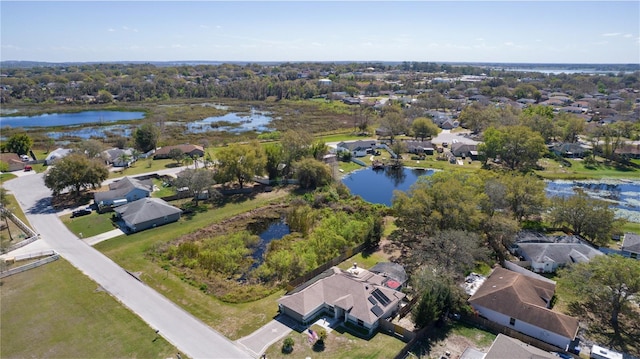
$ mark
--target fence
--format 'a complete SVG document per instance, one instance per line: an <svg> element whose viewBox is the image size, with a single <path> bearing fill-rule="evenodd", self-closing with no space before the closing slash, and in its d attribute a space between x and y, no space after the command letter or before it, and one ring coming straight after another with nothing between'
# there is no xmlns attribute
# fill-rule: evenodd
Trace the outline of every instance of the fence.
<svg viewBox="0 0 640 359"><path fill-rule="evenodd" d="M319 266L313 270L288 282L286 288L287 292L291 291L298 286L306 282L320 274L325 271L331 267L336 265L351 257L356 254L360 252L367 247L367 243L362 244L357 246L346 250L342 252L339 256L332 259Z"/></svg>
<svg viewBox="0 0 640 359"><path fill-rule="evenodd" d="M0 272L0 278L3 278L26 271L43 265L54 261L59 259L60 257L58 253L52 250L48 250L50 251L46 251L35 253L22 255L14 257L13 260L18 261L34 258L46 257L25 265L14 268L6 271ZM10 259L5 260L9 261Z"/></svg>
<svg viewBox="0 0 640 359"><path fill-rule="evenodd" d="M560 352L564 352L565 348L560 348L527 335L505 326L499 324L478 316L462 316L461 320L470 324L486 329L495 334L501 333L513 338L517 339L525 343L536 347L546 351Z"/></svg>
<svg viewBox="0 0 640 359"><path fill-rule="evenodd" d="M10 220L26 234L30 236L24 240L10 246L6 248L0 249L0 253L9 252L22 247L38 239L38 234L36 233L18 218L11 212L6 209L0 209L0 211L3 211L5 215L7 215Z"/></svg>
<svg viewBox="0 0 640 359"><path fill-rule="evenodd" d="M380 331L396 337L408 343L416 337L416 332L413 331L401 326L386 320L380 320L379 325Z"/></svg>

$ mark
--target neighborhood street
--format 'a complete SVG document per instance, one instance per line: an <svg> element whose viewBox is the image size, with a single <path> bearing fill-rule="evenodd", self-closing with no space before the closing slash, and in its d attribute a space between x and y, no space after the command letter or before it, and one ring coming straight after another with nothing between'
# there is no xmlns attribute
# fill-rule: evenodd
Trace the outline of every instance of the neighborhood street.
<svg viewBox="0 0 640 359"><path fill-rule="evenodd" d="M17 178L3 183L4 187L13 193L35 231L42 237L34 243L41 247L43 242L50 248L56 250L60 255L106 290L119 301L140 317L182 353L192 358L252 358L249 354L241 349L234 343L182 309L151 288L139 281L118 265L83 241L79 239L64 226L50 205L51 192L45 187L42 174L34 174Z"/></svg>

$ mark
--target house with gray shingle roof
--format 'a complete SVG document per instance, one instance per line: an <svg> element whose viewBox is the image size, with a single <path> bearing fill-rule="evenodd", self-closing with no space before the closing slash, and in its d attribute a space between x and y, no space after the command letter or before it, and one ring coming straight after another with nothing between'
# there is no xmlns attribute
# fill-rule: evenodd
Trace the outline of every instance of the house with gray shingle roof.
<svg viewBox="0 0 640 359"><path fill-rule="evenodd" d="M109 207L120 202L125 203L132 202L144 198L149 197L153 190L153 184L150 179L144 180L139 180L130 177L126 177L118 181L109 184L109 190L94 193L94 202L100 207Z"/></svg>
<svg viewBox="0 0 640 359"><path fill-rule="evenodd" d="M179 220L181 216L182 210L171 205L159 198L145 198L114 209L116 216L124 222L124 225L129 232L136 232L174 222Z"/></svg>
<svg viewBox="0 0 640 359"><path fill-rule="evenodd" d="M554 272L559 268L574 263L579 263L586 262L599 255L605 254L585 243L517 243L517 253L526 261L530 261L532 271L540 273L541 272L547 273Z"/></svg>
<svg viewBox="0 0 640 359"><path fill-rule="evenodd" d="M543 359L557 359L557 356L547 351L545 351L514 338L512 338L503 334L499 333L486 354L483 357L483 359L493 359L516 358Z"/></svg>
<svg viewBox="0 0 640 359"><path fill-rule="evenodd" d="M621 247L623 255L633 258L640 258L640 235L633 233L625 233L623 240L622 247Z"/></svg>
<svg viewBox="0 0 640 359"><path fill-rule="evenodd" d="M372 333L378 326L380 320L390 317L399 309L400 302L406 296L401 292L390 288L384 284L387 278L355 266L346 271L333 267L323 273L312 281L284 296L278 300L280 312L303 324L307 324L321 314L326 314L339 323L350 323Z"/></svg>
<svg viewBox="0 0 640 359"><path fill-rule="evenodd" d="M555 283L541 280L501 268L496 268L469 300L470 304L479 315L489 320L560 348L566 350L575 338L578 328L578 319L549 309L555 290Z"/></svg>

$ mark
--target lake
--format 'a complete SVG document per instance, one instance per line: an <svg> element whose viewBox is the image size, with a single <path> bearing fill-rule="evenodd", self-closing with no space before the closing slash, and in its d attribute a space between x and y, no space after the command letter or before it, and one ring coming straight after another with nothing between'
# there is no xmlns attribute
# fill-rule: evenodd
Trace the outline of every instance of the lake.
<svg viewBox="0 0 640 359"><path fill-rule="evenodd" d="M104 111L85 111L74 113L60 113L46 114L35 116L8 116L0 117L0 127L9 126L14 128L19 127L27 128L34 127L69 126L88 124L104 123L120 121L135 120L143 119L146 116L144 112L105 111Z"/></svg>
<svg viewBox="0 0 640 359"><path fill-rule="evenodd" d="M546 193L548 197L553 196L565 196L572 195L577 188L581 189L591 197L609 202L611 207L615 209L617 217L626 219L633 222L640 222L640 179L638 180L594 180L572 181L562 180L550 181L546 181Z"/></svg>
<svg viewBox="0 0 640 359"><path fill-rule="evenodd" d="M396 169L388 168L375 170L370 168L355 171L342 179L342 181L350 190L353 195L357 195L369 202L391 206L393 191L396 190L407 191L416 180L421 176L429 176L436 172L432 169L427 170L404 168Z"/></svg>
<svg viewBox="0 0 640 359"><path fill-rule="evenodd" d="M640 179L638 180L612 180L568 181L564 180L546 181L546 197L559 196L565 196L573 194L574 188L581 188L591 197L609 202L619 218L623 218L633 222L640 223ZM421 170L405 168L397 170L386 169L382 170L374 170L370 167L352 173L343 178L342 182L348 187L353 195L357 195L369 202L391 206L394 190L407 191L420 176L433 174L435 170Z"/></svg>

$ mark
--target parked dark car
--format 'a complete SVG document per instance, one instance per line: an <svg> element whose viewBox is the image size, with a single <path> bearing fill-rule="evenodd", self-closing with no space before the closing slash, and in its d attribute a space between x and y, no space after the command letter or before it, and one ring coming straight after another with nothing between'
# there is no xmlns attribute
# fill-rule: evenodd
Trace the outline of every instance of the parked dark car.
<svg viewBox="0 0 640 359"><path fill-rule="evenodd" d="M72 216L70 217L78 217L87 215L91 214L92 211L88 209L80 209L72 212Z"/></svg>

